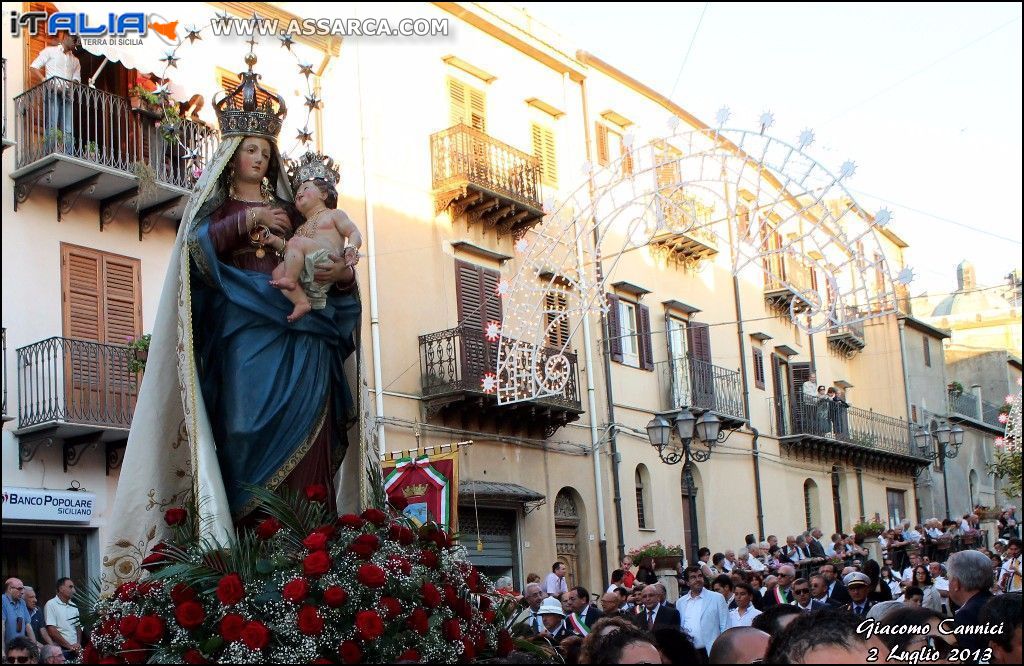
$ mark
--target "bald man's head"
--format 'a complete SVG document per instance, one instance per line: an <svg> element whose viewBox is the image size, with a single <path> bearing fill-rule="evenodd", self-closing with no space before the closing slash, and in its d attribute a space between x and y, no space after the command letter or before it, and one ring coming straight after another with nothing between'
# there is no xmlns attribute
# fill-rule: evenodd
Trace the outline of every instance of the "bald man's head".
<svg viewBox="0 0 1024 666"><path fill-rule="evenodd" d="M749 627L734 627L723 632L715 641L709 658L710 664L738 664L751 663L756 659L763 659L767 650L770 638L768 634L763 631Z"/></svg>
<svg viewBox="0 0 1024 666"><path fill-rule="evenodd" d="M622 598L617 591L604 593L600 599L600 604L602 612L606 615L616 612L620 607L622 603Z"/></svg>

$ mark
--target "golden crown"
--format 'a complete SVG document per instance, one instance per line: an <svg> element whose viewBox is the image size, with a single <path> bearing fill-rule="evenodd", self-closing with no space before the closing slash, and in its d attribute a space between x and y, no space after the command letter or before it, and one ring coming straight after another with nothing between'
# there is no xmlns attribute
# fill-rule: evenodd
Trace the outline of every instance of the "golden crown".
<svg viewBox="0 0 1024 666"><path fill-rule="evenodd" d="M423 496L427 493L428 488L428 484L419 484L415 485L410 485L405 487L402 491L404 496L407 498Z"/></svg>
<svg viewBox="0 0 1024 666"><path fill-rule="evenodd" d="M216 94L213 101L222 137L240 136L262 136L275 141L287 114L287 110L284 98L262 87L258 83L260 76L252 70L257 60L255 54L249 53L245 59L249 71L240 73L241 83L236 89L219 99Z"/></svg>
<svg viewBox="0 0 1024 666"><path fill-rule="evenodd" d="M290 161L288 165L288 172L293 190L297 190L301 184L307 181L317 179L325 180L335 187L340 180L340 171L333 159L320 153L307 152L297 160Z"/></svg>

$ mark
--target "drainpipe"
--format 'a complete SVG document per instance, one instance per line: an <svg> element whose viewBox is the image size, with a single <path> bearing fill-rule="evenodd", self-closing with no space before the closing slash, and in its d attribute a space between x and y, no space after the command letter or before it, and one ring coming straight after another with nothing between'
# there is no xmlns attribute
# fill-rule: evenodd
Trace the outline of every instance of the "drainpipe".
<svg viewBox="0 0 1024 666"><path fill-rule="evenodd" d="M617 448L616 422L611 374L609 321L602 311L601 316L601 328L604 339L601 352L603 362L609 427L608 433L612 464L613 502L616 523L618 563L624 557L625 552L620 473L621 456ZM580 82L586 158L592 164L590 122L586 78ZM600 236L595 219L592 228L592 234L596 257L597 284L603 277L603 268L600 252ZM604 573L609 571L607 563L607 543L603 525L603 500L599 493L598 512L602 527L601 556ZM592 429L596 416L596 409L593 393L590 392L590 402ZM596 194L592 173L588 178L589 195L592 202ZM577 249L578 257L582 257L581 252L582 234L577 234ZM595 447L595 475L599 472L599 452ZM589 324L584 329L584 343L589 344ZM588 364L591 358L589 350L587 354ZM591 375L588 366L588 382ZM592 390L592 385L588 384L588 391ZM597 482L600 489L600 477Z"/></svg>
<svg viewBox="0 0 1024 666"><path fill-rule="evenodd" d="M908 434L911 448L915 445L913 425L910 420L912 416L910 383L907 356L905 324L905 319L897 318L901 359L901 366L904 385L905 408L908 419ZM920 500L918 489L917 477L915 477L913 488L916 506L920 506ZM934 509L934 491L928 491L929 499ZM943 464L943 479L944 493L946 488L945 470ZM918 523L921 518L920 509L918 509ZM921 469L917 476L923 474L925 470ZM948 500L947 502L947 519L948 517Z"/></svg>
<svg viewBox="0 0 1024 666"><path fill-rule="evenodd" d="M353 40L352 44L355 59L359 108L361 144L361 164L363 183L364 211L366 222L367 254L371 336L373 373L375 390L375 421L379 455L382 459L386 453L384 422L384 408L380 335L379 302L377 287L376 246L374 209L375 205L370 184L370 142L365 121L366 115L365 101L366 97L361 73L360 40Z"/></svg>

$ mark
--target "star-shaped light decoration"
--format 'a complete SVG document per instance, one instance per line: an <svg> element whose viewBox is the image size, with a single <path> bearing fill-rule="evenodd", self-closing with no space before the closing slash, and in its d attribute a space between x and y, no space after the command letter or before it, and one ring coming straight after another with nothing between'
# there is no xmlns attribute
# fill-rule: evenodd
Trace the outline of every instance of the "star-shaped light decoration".
<svg viewBox="0 0 1024 666"><path fill-rule="evenodd" d="M167 67L176 67L176 62L181 59L176 56L173 51L166 51L164 57L160 59L163 62L167 63Z"/></svg>
<svg viewBox="0 0 1024 666"><path fill-rule="evenodd" d="M309 143L312 139L312 132L309 131L308 127L304 127L299 130L297 136L297 140L304 143Z"/></svg>
<svg viewBox="0 0 1024 666"><path fill-rule="evenodd" d="M1013 404L1015 398L1013 395L1007 394L1004 399L1006 404Z"/></svg>
<svg viewBox="0 0 1024 666"><path fill-rule="evenodd" d="M214 21L220 23L221 25L226 27L229 23L230 17L227 11L225 11L216 14Z"/></svg>
<svg viewBox="0 0 1024 666"><path fill-rule="evenodd" d="M320 108L322 102L321 98L317 97L315 93L305 96L305 104L310 110L314 110Z"/></svg>
<svg viewBox="0 0 1024 666"><path fill-rule="evenodd" d="M278 37L283 47L290 51L292 46L294 43L294 38L289 34L284 34Z"/></svg>
<svg viewBox="0 0 1024 666"><path fill-rule="evenodd" d="M307 77L313 75L313 65L306 63L299 63L299 72Z"/></svg>
<svg viewBox="0 0 1024 666"><path fill-rule="evenodd" d="M481 380L481 385L482 389L485 394L492 394L496 392L497 384L497 379L494 373L489 372L484 374Z"/></svg>
<svg viewBox="0 0 1024 666"><path fill-rule="evenodd" d="M200 153L197 149L188 149L182 154L182 159L187 161L194 160L199 157Z"/></svg>
<svg viewBox="0 0 1024 666"><path fill-rule="evenodd" d="M883 208L876 214L874 219L876 225L880 227L884 227L888 225L891 220L891 212L887 209Z"/></svg>
<svg viewBox="0 0 1024 666"><path fill-rule="evenodd" d="M154 89L153 94L157 96L162 98L166 98L170 95L169 84L167 83L162 83Z"/></svg>
<svg viewBox="0 0 1024 666"><path fill-rule="evenodd" d="M847 160L841 165L840 172L840 179L850 178L856 171L856 164L851 160Z"/></svg>
<svg viewBox="0 0 1024 666"><path fill-rule="evenodd" d="M1005 425L1008 421L1009 419L1009 415L1005 413L1000 413L997 418L1000 423Z"/></svg>
<svg viewBox="0 0 1024 666"><path fill-rule="evenodd" d="M761 126L760 133L763 135L766 130L774 125L775 121L773 113L770 111L766 111L761 114L759 121Z"/></svg>
<svg viewBox="0 0 1024 666"><path fill-rule="evenodd" d="M1000 448L1004 446L1005 444L1005 440L1003 437L999 437L994 440L994 444L995 446Z"/></svg>
<svg viewBox="0 0 1024 666"><path fill-rule="evenodd" d="M798 140L798 147L802 150L812 144L815 139L815 135L812 129L806 128L800 134Z"/></svg>
<svg viewBox="0 0 1024 666"><path fill-rule="evenodd" d="M250 52L254 52L255 46L259 43L255 36L256 35L252 35L249 40L246 40L246 43L250 45Z"/></svg>
<svg viewBox="0 0 1024 666"><path fill-rule="evenodd" d="M500 281L495 289L495 293L500 297L506 297L510 292L510 285L508 281L504 279Z"/></svg>
<svg viewBox="0 0 1024 666"><path fill-rule="evenodd" d="M520 239L515 243L514 248L516 252L521 254L526 252L528 248L528 242L524 239Z"/></svg>
<svg viewBox="0 0 1024 666"><path fill-rule="evenodd" d="M202 39L199 29L193 24L186 28L187 32L185 38L189 40L190 44Z"/></svg>
<svg viewBox="0 0 1024 666"><path fill-rule="evenodd" d="M731 109L727 106L722 106L716 114L716 121L719 128L723 127L726 122L730 119L731 115Z"/></svg>
<svg viewBox="0 0 1024 666"><path fill-rule="evenodd" d="M485 338L490 342L496 342L500 336L501 327L499 322L493 320L486 323L484 328Z"/></svg>
<svg viewBox="0 0 1024 666"><path fill-rule="evenodd" d="M914 273L911 267L904 267L895 279L898 284L907 285L911 283L914 279Z"/></svg>

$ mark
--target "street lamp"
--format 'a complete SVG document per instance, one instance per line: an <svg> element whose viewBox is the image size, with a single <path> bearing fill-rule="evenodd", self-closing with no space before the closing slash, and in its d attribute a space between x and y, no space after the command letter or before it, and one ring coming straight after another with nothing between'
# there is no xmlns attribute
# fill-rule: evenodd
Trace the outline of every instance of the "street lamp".
<svg viewBox="0 0 1024 666"><path fill-rule="evenodd" d="M648 424L646 428L651 445L656 448L662 461L670 465L682 462L704 462L710 458L712 446L723 440L720 419L710 411L704 413L698 418L688 409L684 408L678 412L670 424L669 420L661 415L656 415Z"/></svg>

